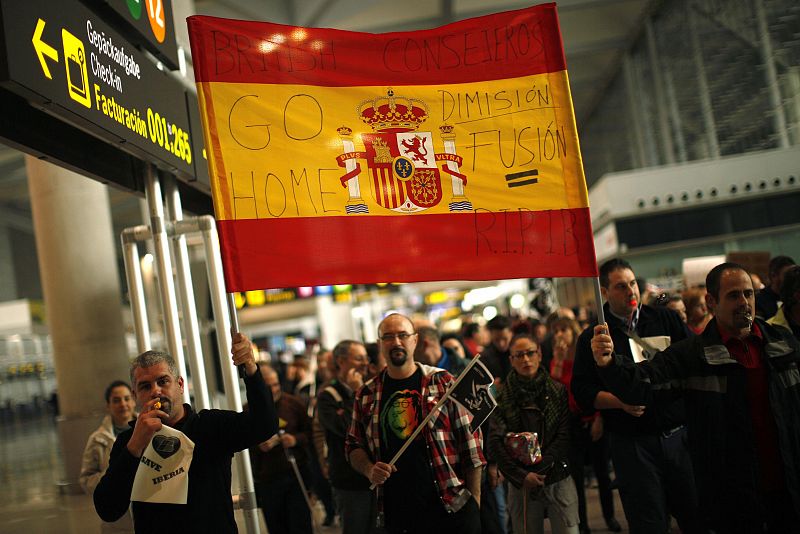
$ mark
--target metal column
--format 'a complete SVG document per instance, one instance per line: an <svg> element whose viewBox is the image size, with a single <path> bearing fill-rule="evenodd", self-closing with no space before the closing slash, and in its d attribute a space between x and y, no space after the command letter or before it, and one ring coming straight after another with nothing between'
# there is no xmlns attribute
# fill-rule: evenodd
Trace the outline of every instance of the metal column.
<svg viewBox="0 0 800 534"><path fill-rule="evenodd" d="M185 236L180 233L172 232L172 249L174 254L178 294L180 299L187 350L191 365L193 390L195 403L199 409L208 409L212 408L209 396L203 359L198 321L190 268L188 249ZM166 181L166 204L168 217L173 223L177 223L183 219L182 206L176 181L173 177Z"/></svg>
<svg viewBox="0 0 800 534"><path fill-rule="evenodd" d="M121 233L121 240L124 262L128 285L129 298L131 302L134 330L137 343L137 351L141 353L151 349L150 332L144 288L142 279L140 259L137 242L149 238L151 234L147 226L139 226L126 229Z"/></svg>
<svg viewBox="0 0 800 534"><path fill-rule="evenodd" d="M695 66L698 85L698 91L709 153L710 157L716 159L720 157L720 150L709 86L707 79L701 44L699 39L697 21L692 7L687 5L687 14L689 25L690 40Z"/></svg>
<svg viewBox="0 0 800 534"><path fill-rule="evenodd" d="M773 113L773 123L778 139L779 148L789 148L790 144L786 120L774 58L772 45L768 27L765 9L762 0L752 0L756 16L758 32L761 43L761 54L765 69L766 81Z"/></svg>
<svg viewBox="0 0 800 534"><path fill-rule="evenodd" d="M214 218L210 216L197 217L206 253L206 263L217 335L216 334L225 392L228 408L237 411L242 410L237 371L229 356L232 348L229 333L231 329L218 236ZM248 532L259 533L259 524L256 499L250 461L249 452L245 450L237 454L235 459L241 487L239 496L245 519Z"/></svg>
<svg viewBox="0 0 800 534"><path fill-rule="evenodd" d="M667 68L664 73L666 85L666 95L669 111L674 127L674 132L677 155L678 162L688 162L688 157L684 133L683 126L674 85L674 80L671 72Z"/></svg>
<svg viewBox="0 0 800 534"><path fill-rule="evenodd" d="M652 163L648 160L645 145L645 136L642 121L636 101L637 97L635 87L633 68L631 64L632 59L629 54L625 54L623 61L623 72L625 79L627 97L629 112L631 116L631 121L633 125L636 154L638 158L639 167L649 167Z"/></svg>
<svg viewBox="0 0 800 534"><path fill-rule="evenodd" d="M162 201L161 187L155 168L151 165L147 165L145 173L145 191L150 217L150 227L154 243L155 257L159 282L165 328L165 335L170 353L177 362L180 375L186 378L187 372L183 350L182 339L178 317L177 302L173 278L172 264L170 254ZM185 387L183 396L186 403L190 403L189 389Z"/></svg>
<svg viewBox="0 0 800 534"><path fill-rule="evenodd" d="M672 136L664 91L665 83L663 77L654 33L651 20L649 18L645 23L645 31L648 55L653 77L656 106L664 161L668 164L675 164L675 157Z"/></svg>

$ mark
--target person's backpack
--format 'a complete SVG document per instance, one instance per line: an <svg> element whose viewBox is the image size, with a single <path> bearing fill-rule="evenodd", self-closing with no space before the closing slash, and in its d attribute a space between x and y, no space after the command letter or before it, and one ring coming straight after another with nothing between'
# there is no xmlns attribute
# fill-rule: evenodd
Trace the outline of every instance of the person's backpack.
<svg viewBox="0 0 800 534"><path fill-rule="evenodd" d="M318 407L315 407L314 414L312 421L312 438L319 460L320 466L327 467L327 459L328 451L324 429L319 421L319 414ZM343 404L343 399L335 387L329 385L323 389L321 393L328 392L339 405Z"/></svg>

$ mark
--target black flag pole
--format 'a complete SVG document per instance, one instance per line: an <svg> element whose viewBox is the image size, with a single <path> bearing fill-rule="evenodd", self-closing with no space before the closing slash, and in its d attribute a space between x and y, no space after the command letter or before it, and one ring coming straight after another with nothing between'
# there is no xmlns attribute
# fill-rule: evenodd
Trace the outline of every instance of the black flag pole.
<svg viewBox="0 0 800 534"><path fill-rule="evenodd" d="M230 324L231 322L231 330L232 336L239 332L238 315L236 309L235 298L235 294L228 292L227 296ZM244 364L237 366L239 378L244 379L246 375L245 367Z"/></svg>
<svg viewBox="0 0 800 534"><path fill-rule="evenodd" d="M598 276L593 279L594 285L594 289L595 295L598 324L605 324L605 321L601 288Z"/></svg>
<svg viewBox="0 0 800 534"><path fill-rule="evenodd" d="M594 284L595 295L597 316L597 320L599 325L605 325L606 323L604 313L602 295L599 277L595 277L593 280ZM607 325L605 329L606 334L610 334Z"/></svg>

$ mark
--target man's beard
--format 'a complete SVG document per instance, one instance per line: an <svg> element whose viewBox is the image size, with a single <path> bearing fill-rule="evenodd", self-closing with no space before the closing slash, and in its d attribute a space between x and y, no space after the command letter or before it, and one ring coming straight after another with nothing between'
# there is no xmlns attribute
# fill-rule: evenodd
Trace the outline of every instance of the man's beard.
<svg viewBox="0 0 800 534"><path fill-rule="evenodd" d="M403 348L398 347L392 349L389 354L390 360L393 366L398 367L402 367L406 363L408 356L408 352Z"/></svg>

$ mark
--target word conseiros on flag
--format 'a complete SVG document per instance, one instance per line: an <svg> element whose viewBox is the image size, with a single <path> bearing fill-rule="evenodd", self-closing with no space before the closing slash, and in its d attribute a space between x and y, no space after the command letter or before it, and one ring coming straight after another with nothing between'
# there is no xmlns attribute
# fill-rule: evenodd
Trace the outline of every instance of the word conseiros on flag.
<svg viewBox="0 0 800 534"><path fill-rule="evenodd" d="M321 284L597 275L587 194L555 4L545 5L476 18L425 31L373 34L194 16L188 22L228 291Z"/></svg>

